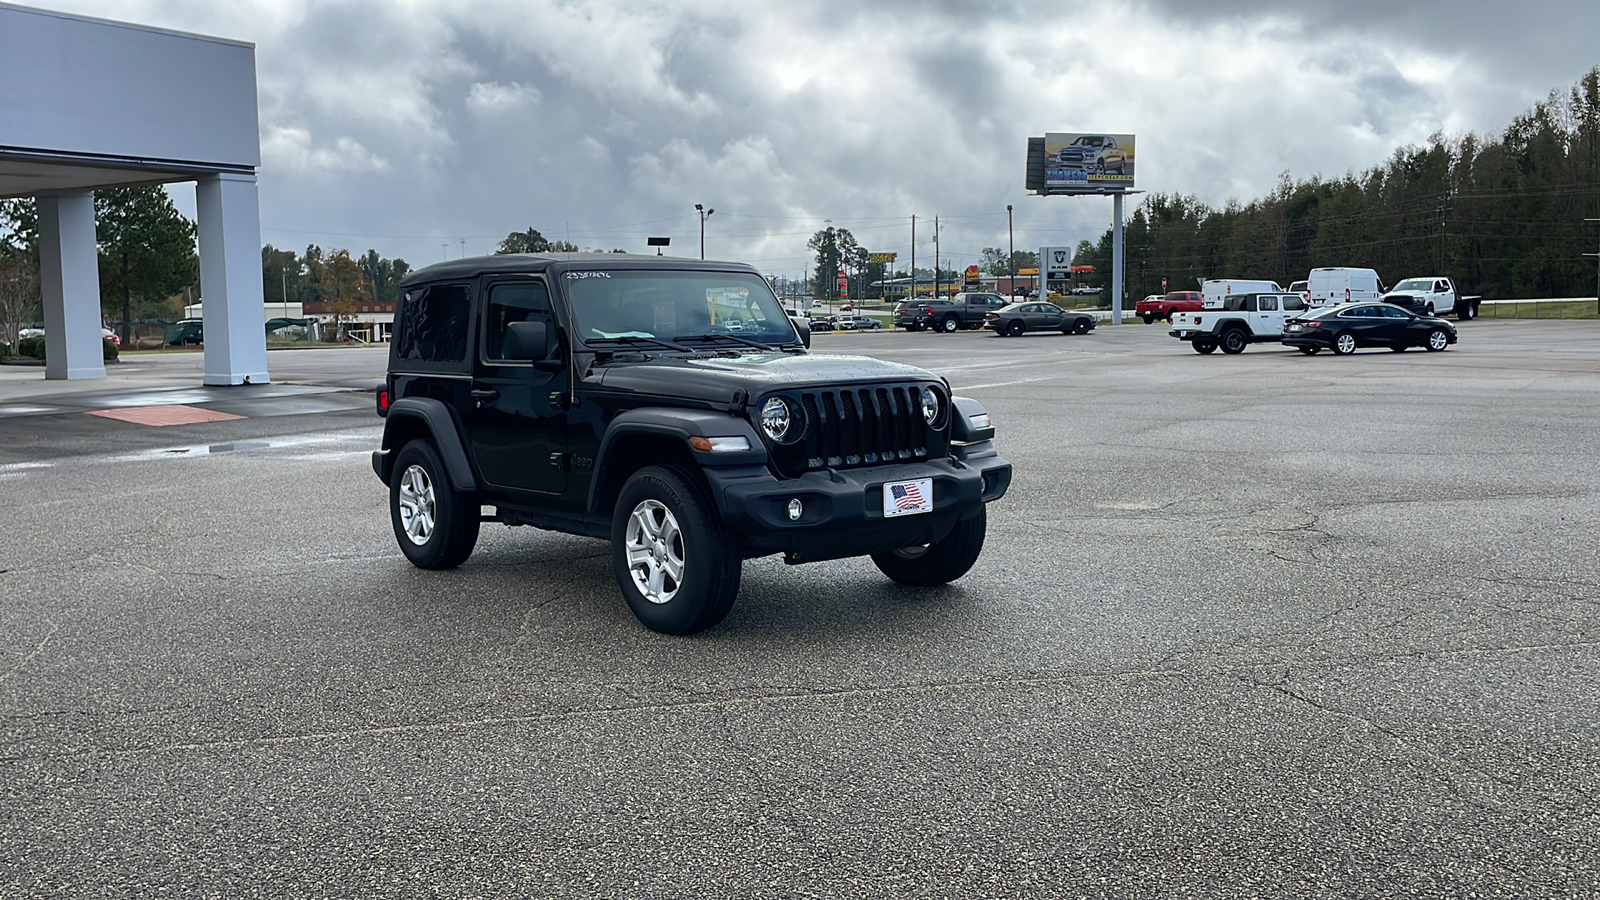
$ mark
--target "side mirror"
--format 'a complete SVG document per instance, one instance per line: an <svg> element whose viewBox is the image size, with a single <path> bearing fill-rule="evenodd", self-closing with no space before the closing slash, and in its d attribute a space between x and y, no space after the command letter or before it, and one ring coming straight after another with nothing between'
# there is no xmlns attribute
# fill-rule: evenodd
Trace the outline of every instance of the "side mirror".
<svg viewBox="0 0 1600 900"><path fill-rule="evenodd" d="M549 337L549 324L543 321L521 321L508 324L503 347L505 358L509 360L541 361L548 360L550 356Z"/></svg>
<svg viewBox="0 0 1600 900"><path fill-rule="evenodd" d="M808 349L812 346L812 336L809 317L800 316L791 316L790 320L798 333L803 345Z"/></svg>

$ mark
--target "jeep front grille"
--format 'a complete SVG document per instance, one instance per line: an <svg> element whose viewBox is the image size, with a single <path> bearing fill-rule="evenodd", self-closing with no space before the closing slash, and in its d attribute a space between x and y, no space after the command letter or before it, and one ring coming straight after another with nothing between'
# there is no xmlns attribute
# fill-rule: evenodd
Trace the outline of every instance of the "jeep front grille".
<svg viewBox="0 0 1600 900"><path fill-rule="evenodd" d="M799 397L807 420L803 442L807 469L840 468L927 459L926 439L928 430L922 418L919 384L894 386L803 391Z"/></svg>

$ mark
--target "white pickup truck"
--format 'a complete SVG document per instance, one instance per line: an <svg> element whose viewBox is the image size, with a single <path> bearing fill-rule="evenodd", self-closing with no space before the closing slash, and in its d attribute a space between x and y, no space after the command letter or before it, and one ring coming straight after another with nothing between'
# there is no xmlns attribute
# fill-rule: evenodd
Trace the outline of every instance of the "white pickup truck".
<svg viewBox="0 0 1600 900"><path fill-rule="evenodd" d="M1402 306L1417 314L1439 316L1454 313L1458 320L1464 321L1476 317L1480 297L1460 297L1451 278L1440 276L1426 276L1405 278L1382 296L1382 300Z"/></svg>
<svg viewBox="0 0 1600 900"><path fill-rule="evenodd" d="M1282 341L1285 321L1306 311L1305 298L1298 294L1272 292L1236 294L1225 297L1221 308L1205 309L1199 312L1174 313L1169 335L1188 342L1197 353L1210 354L1220 347L1224 353L1235 354L1242 352L1249 343Z"/></svg>

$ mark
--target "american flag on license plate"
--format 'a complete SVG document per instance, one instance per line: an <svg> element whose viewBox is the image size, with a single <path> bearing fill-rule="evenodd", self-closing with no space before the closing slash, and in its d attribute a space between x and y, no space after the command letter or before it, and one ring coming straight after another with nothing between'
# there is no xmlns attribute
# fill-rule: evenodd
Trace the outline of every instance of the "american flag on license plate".
<svg viewBox="0 0 1600 900"><path fill-rule="evenodd" d="M896 484L891 486L891 490L897 509L913 509L921 507L924 502L923 495L916 484Z"/></svg>

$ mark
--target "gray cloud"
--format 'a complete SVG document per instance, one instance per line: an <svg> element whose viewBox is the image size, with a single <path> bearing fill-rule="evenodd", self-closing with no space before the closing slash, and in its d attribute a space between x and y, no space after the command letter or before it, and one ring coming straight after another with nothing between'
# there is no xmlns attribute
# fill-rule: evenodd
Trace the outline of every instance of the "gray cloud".
<svg viewBox="0 0 1600 900"><path fill-rule="evenodd" d="M1553 88L1564 89L1600 60L1598 14L1587 0L1538 4L1512 12L1483 3L1308 2L1288 5L1257 0L1132 0L1089 7L1046 3L815 0L777 5L718 0L643 4L623 0L414 0L402 15L378 0L256 0L226 5L203 0L56 0L62 9L256 42L265 161L261 176L264 238L280 246L370 247L423 264L461 251L486 252L510 230L532 226L587 247L641 249L646 235L670 235L677 253L698 253L697 202L717 208L706 229L709 255L747 259L769 270L798 276L806 264L805 238L828 220L852 229L869 247L910 255L910 215L918 215L918 262L931 259L931 218L941 217L943 254L958 266L1006 240L1005 204L1016 205L1016 244L1026 248L1096 237L1110 222L1109 200L1030 198L1021 188L1025 139L1049 130L1097 129L1138 134L1141 189L1192 194L1214 205L1264 194L1284 170L1299 178L1364 169L1434 132L1493 131Z"/></svg>

